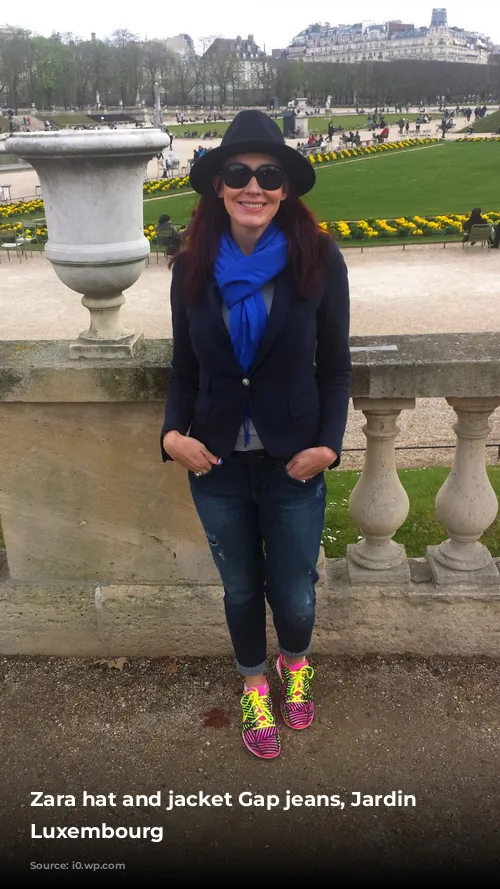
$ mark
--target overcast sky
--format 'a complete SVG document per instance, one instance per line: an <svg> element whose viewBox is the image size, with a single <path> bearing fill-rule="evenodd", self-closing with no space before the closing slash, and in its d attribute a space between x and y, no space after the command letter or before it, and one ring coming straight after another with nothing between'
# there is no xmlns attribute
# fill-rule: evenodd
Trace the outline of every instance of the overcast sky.
<svg viewBox="0 0 500 889"><path fill-rule="evenodd" d="M400 20L420 26L430 24L432 5L419 0L409 3L396 0L363 0L340 5L331 0L315 0L310 4L295 0L256 0L236 2L232 0L166 0L162 3L127 2L122 4L106 3L101 0L86 0L80 3L63 3L59 0L23 0L22 5L2 4L0 8L0 25L6 24L25 28L48 37L53 31L70 32L87 40L93 30L99 38L105 38L117 29L126 29L143 38L159 38L188 33L196 43L200 38L212 35L231 37L253 34L258 45L270 52L272 48L285 47L298 32L313 22L350 23L365 20L385 21L391 19ZM449 24L485 33L500 45L500 3L474 5L467 0L446 3Z"/></svg>

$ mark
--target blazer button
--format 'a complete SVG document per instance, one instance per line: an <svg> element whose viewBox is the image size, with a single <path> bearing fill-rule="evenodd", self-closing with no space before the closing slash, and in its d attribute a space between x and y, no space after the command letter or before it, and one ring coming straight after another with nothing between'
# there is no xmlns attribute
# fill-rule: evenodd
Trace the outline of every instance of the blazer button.
<svg viewBox="0 0 500 889"><path fill-rule="evenodd" d="M242 383L245 386L250 386L250 380L247 378L243 378Z"/></svg>

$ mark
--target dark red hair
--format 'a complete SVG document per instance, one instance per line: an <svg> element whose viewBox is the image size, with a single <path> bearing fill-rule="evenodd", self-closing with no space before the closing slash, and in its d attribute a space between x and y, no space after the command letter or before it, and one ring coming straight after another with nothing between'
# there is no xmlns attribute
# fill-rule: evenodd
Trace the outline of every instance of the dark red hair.
<svg viewBox="0 0 500 889"><path fill-rule="evenodd" d="M281 202L275 221L288 240L288 263L298 294L305 299L318 292L322 286L325 267L331 248L331 237L321 230L313 214L289 186L288 197ZM171 265L182 258L183 271L181 292L185 301L192 304L201 297L207 281L212 274L222 234L229 231L230 219L222 199L217 196L215 189L211 188L200 197L192 218L184 247L173 259Z"/></svg>

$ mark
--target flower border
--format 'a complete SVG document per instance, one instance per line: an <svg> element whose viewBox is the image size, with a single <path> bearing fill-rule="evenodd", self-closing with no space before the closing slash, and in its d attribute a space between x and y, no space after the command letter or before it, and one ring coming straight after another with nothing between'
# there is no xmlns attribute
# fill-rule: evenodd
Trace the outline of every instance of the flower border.
<svg viewBox="0 0 500 889"><path fill-rule="evenodd" d="M308 155L308 159L313 165L328 164L359 157L364 157L379 153L398 151L435 144L443 141L437 138L423 137L418 139L410 139L402 141L384 143L362 147L312 154Z"/></svg>

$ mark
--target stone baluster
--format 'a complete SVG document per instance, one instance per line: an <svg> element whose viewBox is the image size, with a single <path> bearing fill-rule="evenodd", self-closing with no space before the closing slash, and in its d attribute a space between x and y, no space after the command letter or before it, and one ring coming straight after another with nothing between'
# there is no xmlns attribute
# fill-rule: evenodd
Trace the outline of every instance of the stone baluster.
<svg viewBox="0 0 500 889"><path fill-rule="evenodd" d="M351 583L387 583L410 580L409 566L404 546L392 540L393 536L406 519L409 511L409 500L397 474L395 458L395 440L399 432L397 420L401 411L415 408L415 399L381 399L353 398L354 409L363 411L367 421L363 428L367 440L364 468L349 500L349 508L351 515L363 534L363 539L347 547L347 564Z"/></svg>
<svg viewBox="0 0 500 889"><path fill-rule="evenodd" d="M436 496L436 515L446 528L450 537L439 545L427 547L427 556L436 583L500 583L500 576L489 550L478 540L494 520L498 511L498 500L487 475L485 463L485 442L491 430L487 419L500 403L499 397L469 398L447 398L457 415L457 421L453 428L457 437L455 455L452 470Z"/></svg>

